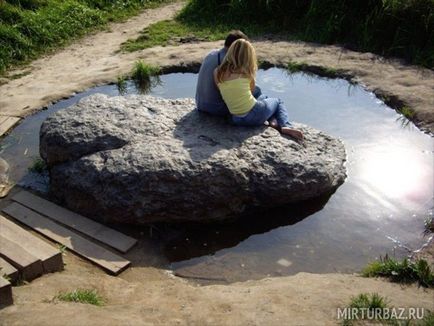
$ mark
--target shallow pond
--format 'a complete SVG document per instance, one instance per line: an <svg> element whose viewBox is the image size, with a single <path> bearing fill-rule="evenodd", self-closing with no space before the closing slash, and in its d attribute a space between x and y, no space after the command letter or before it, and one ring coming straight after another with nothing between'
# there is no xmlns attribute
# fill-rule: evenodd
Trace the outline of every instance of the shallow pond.
<svg viewBox="0 0 434 326"><path fill-rule="evenodd" d="M213 282L226 281L230 282L296 273L301 271L321 273L332 272L357 272L368 262L387 253L400 258L419 248L428 239L423 237L424 219L433 214L433 138L423 133L376 98L374 94L340 79L332 80L300 74L288 75L284 70L273 68L259 71L257 81L265 94L283 99L288 108L291 120L307 124L343 139L348 153L348 177L345 183L330 197L249 217L236 222L225 224L177 226L155 226L159 245L171 268L180 275ZM1 142L1 156L9 162L12 168L11 178L34 188L43 190L46 184L44 179L28 173L27 169L38 154L38 136L40 124L50 114L73 104L83 97L95 93L118 95L119 91L114 84L94 88L52 105L46 110L26 119ZM167 98L194 97L196 75L175 73L161 77L161 84L152 88L150 94ZM134 85L127 83L126 93L136 93Z"/></svg>

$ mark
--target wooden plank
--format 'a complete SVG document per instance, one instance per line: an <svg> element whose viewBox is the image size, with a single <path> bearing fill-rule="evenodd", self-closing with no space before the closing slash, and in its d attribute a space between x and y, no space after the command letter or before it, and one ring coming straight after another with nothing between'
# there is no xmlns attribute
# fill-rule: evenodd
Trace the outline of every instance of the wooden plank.
<svg viewBox="0 0 434 326"><path fill-rule="evenodd" d="M26 251L35 257L41 260L43 267L45 273L51 272L55 272L63 270L63 259L62 254L59 249L55 248L41 239L38 238L8 219L1 215L0 216L0 234L4 237L16 243Z"/></svg>
<svg viewBox="0 0 434 326"><path fill-rule="evenodd" d="M19 270L19 272L24 280L30 281L43 274L43 268L41 260L35 257L26 251L16 243L3 237L0 233L0 256L2 257Z"/></svg>
<svg viewBox="0 0 434 326"><path fill-rule="evenodd" d="M6 117L6 118L1 120L0 123L0 136L2 136L4 134L17 123L20 119L21 118L15 117Z"/></svg>
<svg viewBox="0 0 434 326"><path fill-rule="evenodd" d="M105 269L110 273L116 275L120 273L130 265L129 261L86 239L74 232L33 211L28 208L17 203L13 203L2 210L22 223L27 225L47 237L57 242L62 244L71 250L84 258L89 260Z"/></svg>
<svg viewBox="0 0 434 326"><path fill-rule="evenodd" d="M13 304L12 287L10 282L2 277L0 277L0 306L5 306Z"/></svg>
<svg viewBox="0 0 434 326"><path fill-rule="evenodd" d="M11 198L21 204L48 217L53 220L82 233L124 253L126 252L137 243L137 240L124 234L103 225L88 218L82 216L46 200L26 191L21 191Z"/></svg>
<svg viewBox="0 0 434 326"><path fill-rule="evenodd" d="M6 277L11 283L15 283L18 279L18 270L5 260L4 259L0 257L0 277Z"/></svg>

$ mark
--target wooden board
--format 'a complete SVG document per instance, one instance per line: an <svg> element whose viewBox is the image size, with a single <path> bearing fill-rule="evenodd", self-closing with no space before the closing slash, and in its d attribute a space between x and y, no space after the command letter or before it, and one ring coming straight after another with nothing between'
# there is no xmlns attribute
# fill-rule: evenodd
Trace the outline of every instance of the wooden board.
<svg viewBox="0 0 434 326"><path fill-rule="evenodd" d="M5 260L4 259L0 257L0 277L5 276L6 276L8 280L12 283L15 283L18 279L18 270Z"/></svg>
<svg viewBox="0 0 434 326"><path fill-rule="evenodd" d="M13 300L11 283L7 280L2 277L0 277L0 306L5 306L13 304Z"/></svg>
<svg viewBox="0 0 434 326"><path fill-rule="evenodd" d="M22 248L33 256L41 260L45 273L63 270L63 259L60 250L47 243L1 215L0 216L0 232L1 236L10 240L18 244Z"/></svg>
<svg viewBox="0 0 434 326"><path fill-rule="evenodd" d="M2 257L15 267L16 267L24 280L30 281L43 274L43 266L41 260L35 257L26 251L16 243L4 237L0 234L0 256Z"/></svg>
<svg viewBox="0 0 434 326"><path fill-rule="evenodd" d="M21 118L16 117L4 116L0 116L0 136L2 136L4 134L17 123L20 119Z"/></svg>
<svg viewBox="0 0 434 326"><path fill-rule="evenodd" d="M27 207L48 217L53 220L82 233L124 253L137 243L137 240L92 220L75 213L26 191L21 191L11 198L14 200Z"/></svg>
<svg viewBox="0 0 434 326"><path fill-rule="evenodd" d="M68 229L33 211L28 208L17 203L13 203L2 210L22 223L27 225L47 237L57 242L62 244L74 252L98 265L106 270L110 273L116 275L120 273L130 265L129 261L94 243L84 238L78 234Z"/></svg>

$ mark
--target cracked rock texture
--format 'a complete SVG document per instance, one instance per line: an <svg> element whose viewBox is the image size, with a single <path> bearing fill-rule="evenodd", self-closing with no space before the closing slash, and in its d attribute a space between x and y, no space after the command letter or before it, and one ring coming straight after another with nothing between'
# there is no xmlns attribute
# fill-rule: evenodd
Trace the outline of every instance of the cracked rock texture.
<svg viewBox="0 0 434 326"><path fill-rule="evenodd" d="M233 126L223 119L196 112L193 99L169 100L147 96L109 97L100 93L81 100L78 104L54 114L43 123L40 134L40 153L50 170L50 193L60 203L86 216L108 222L140 224L161 221L197 221L220 220L236 217L248 209L273 207L312 198L332 192L343 182L346 176L345 161L346 157L344 145L341 141L305 125L294 124L305 133L305 141L302 145L266 126L252 128Z"/></svg>

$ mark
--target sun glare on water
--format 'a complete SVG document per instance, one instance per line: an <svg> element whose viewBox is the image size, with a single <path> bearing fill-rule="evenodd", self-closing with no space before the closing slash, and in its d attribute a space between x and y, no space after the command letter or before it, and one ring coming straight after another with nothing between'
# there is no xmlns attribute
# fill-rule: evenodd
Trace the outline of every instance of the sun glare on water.
<svg viewBox="0 0 434 326"><path fill-rule="evenodd" d="M423 200L427 193L432 193L433 189L433 183L432 176L429 175L418 157L409 151L393 151L393 147L389 152L376 152L370 153L363 157L362 174L366 182L380 193L392 199L404 199L412 201L418 201Z"/></svg>

